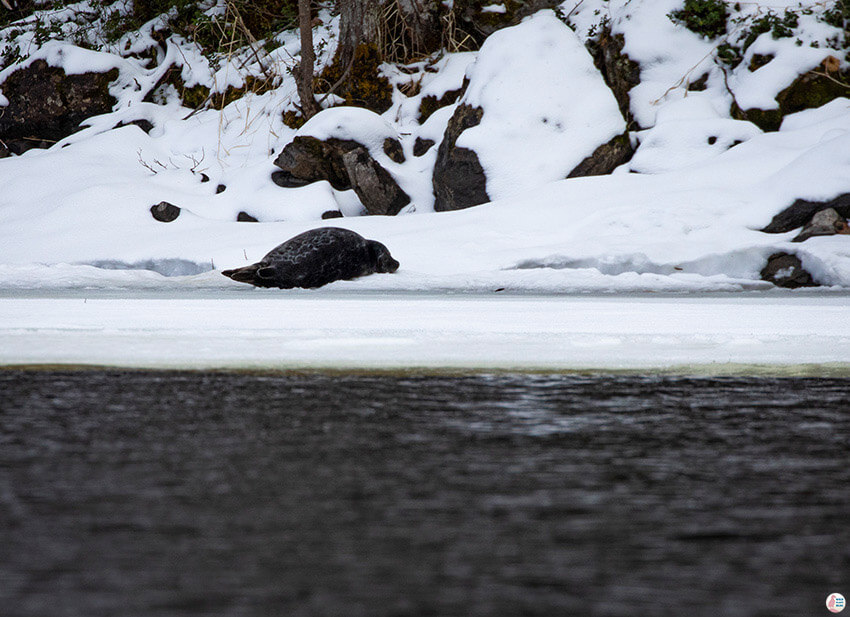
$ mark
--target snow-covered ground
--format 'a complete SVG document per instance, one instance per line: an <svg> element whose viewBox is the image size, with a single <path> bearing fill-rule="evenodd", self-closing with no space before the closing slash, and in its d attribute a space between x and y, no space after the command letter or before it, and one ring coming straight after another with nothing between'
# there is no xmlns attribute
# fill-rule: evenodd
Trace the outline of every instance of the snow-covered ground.
<svg viewBox="0 0 850 617"><path fill-rule="evenodd" d="M695 297L602 297L483 294L375 294L301 291L289 294L197 292L180 297L153 291L120 298L113 291L0 298L0 365L41 365L74 364L161 368L327 369L524 370L665 370L696 374L752 373L850 375L850 332L844 327L850 315L846 296L769 294Z"/></svg>
<svg viewBox="0 0 850 617"><path fill-rule="evenodd" d="M667 367L676 365L850 363L850 340L839 331L849 316L850 236L814 237L801 244L789 242L798 231L770 235L757 231L796 199L825 200L850 191L850 98L788 116L779 131L766 133L753 124L730 118L732 94L744 105L775 105L775 93L834 52L824 43L839 31L818 20L824 4L812 1L793 38L776 40L767 32L754 41L740 67L727 76L715 58L717 46L666 17L682 3L676 0L592 0L563 3L574 33L548 10L490 38L481 51L446 55L418 74L420 91L407 98L396 89L392 108L380 116L361 110L327 109L300 132L360 139L413 199L396 217L364 216L357 196L323 182L287 190L272 183L273 159L297 133L282 123L281 112L293 109L295 88L290 76L275 90L197 113L181 106L174 93L162 91L159 104L142 101L132 83L154 84L168 63L180 62L186 84L205 83L219 89L244 82L233 64L213 73L187 42L169 38L167 52L152 69L121 52L145 46L144 37L102 52L53 41L31 54L72 72L118 67L115 109L51 148L0 160L0 321L3 363L99 363L144 366L314 366L578 368ZM330 209L346 215L331 222L383 242L401 264L399 272L332 284L321 292L253 291L220 275L220 270L252 263L278 244L304 230L331 223L319 218ZM421 100L459 87L467 75L471 85L460 102L486 106L485 123L464 134L458 144L479 149L493 202L457 212L435 213L430 185L437 147L417 158L411 154L416 137L440 140L454 106L441 109L420 125L416 115ZM623 120L581 42L604 19L627 38L625 52L641 65L641 83L632 90L634 159L608 176L556 180L584 156L571 148L591 149L624 129ZM822 286L818 292L775 294L759 275L769 255L793 252ZM298 54L298 37L291 33L279 36L271 59L289 68ZM612 296L658 292L751 294L699 300ZM167 224L153 220L149 208L163 200L182 207L180 218ZM386 136L399 138L407 161L393 163L377 147ZM316 37L328 41L319 62L329 60L337 21L327 16ZM746 66L755 53L775 57L753 73ZM141 117L155 126L148 135L136 126L112 127ZM397 85L410 76L386 65L385 71ZM260 223L235 222L240 210L260 219ZM611 295L595 300L564 295L590 292ZM766 9L742 2L739 14ZM687 87L707 74L703 92ZM773 2L776 12L797 2Z"/></svg>

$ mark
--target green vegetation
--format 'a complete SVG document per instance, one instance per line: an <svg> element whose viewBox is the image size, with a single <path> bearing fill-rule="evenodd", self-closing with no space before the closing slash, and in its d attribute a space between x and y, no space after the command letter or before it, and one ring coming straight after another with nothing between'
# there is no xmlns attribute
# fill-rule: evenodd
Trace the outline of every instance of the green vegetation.
<svg viewBox="0 0 850 617"><path fill-rule="evenodd" d="M392 102L392 88L388 80L380 74L379 67L383 60L375 46L363 43L354 50L354 57L350 67L345 67L337 60L323 71L314 84L314 90L317 94L332 93L342 97L347 105L362 107L381 113L389 108Z"/></svg>
<svg viewBox="0 0 850 617"><path fill-rule="evenodd" d="M144 23L164 15L164 29L159 29L162 35L176 34L195 42L205 55L227 54L250 43L269 38L282 30L295 27L297 19L297 0L226 0L224 13L220 15L209 15L210 9L216 5L215 0L136 0L128 6L115 0L90 0L88 8L80 8L78 0L54 0L50 3L38 3L31 0L18 3L22 7L12 11L0 10L0 27L34 14L37 18L21 26L34 33L36 43L40 44L51 39L64 39L83 47L94 48L104 44L114 44L124 35L139 29ZM54 12L67 7L73 7L71 14L57 17Z"/></svg>
<svg viewBox="0 0 850 617"><path fill-rule="evenodd" d="M708 38L715 38L726 34L728 14L726 4L723 0L685 0L683 9L671 12L668 16L674 23L680 23L692 31Z"/></svg>
<svg viewBox="0 0 850 617"><path fill-rule="evenodd" d="M794 29L798 26L799 16L793 11L787 9L782 17L772 11L753 21L744 39L742 51L746 51L759 36L764 33L771 32L773 39L792 38Z"/></svg>

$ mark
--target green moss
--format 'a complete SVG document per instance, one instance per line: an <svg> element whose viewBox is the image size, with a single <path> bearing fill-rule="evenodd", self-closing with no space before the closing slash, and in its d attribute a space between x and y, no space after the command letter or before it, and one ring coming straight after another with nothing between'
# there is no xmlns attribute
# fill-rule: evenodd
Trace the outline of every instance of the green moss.
<svg viewBox="0 0 850 617"><path fill-rule="evenodd" d="M777 97L784 115L798 112L807 109L817 108L837 98L846 97L850 92L850 72L842 74L836 74L832 79L811 72L801 76L790 86L781 92Z"/></svg>
<svg viewBox="0 0 850 617"><path fill-rule="evenodd" d="M717 49L717 58L725 64L733 68L738 66L743 58L740 49L728 43L721 43Z"/></svg>
<svg viewBox="0 0 850 617"><path fill-rule="evenodd" d="M282 118L283 123L288 127L296 130L302 127L306 122L303 116L298 112L291 110L287 110L289 111L284 112Z"/></svg>
<svg viewBox="0 0 850 617"><path fill-rule="evenodd" d="M778 130L784 116L807 109L818 108L837 98L845 97L850 90L850 72L842 74L837 73L829 77L813 72L809 72L800 76L789 86L778 94L776 98L779 108L770 110L752 109L742 110L734 103L731 110L732 117L751 121L765 131L773 131Z"/></svg>
<svg viewBox="0 0 850 617"><path fill-rule="evenodd" d="M392 101L392 87L387 79L380 76L379 69L382 61L376 46L363 43L356 48L350 69L346 75L346 69L337 57L332 64L323 71L314 84L314 89L317 94L327 93L334 85L340 82L334 93L344 99L346 105L361 107L380 113L390 108Z"/></svg>
<svg viewBox="0 0 850 617"><path fill-rule="evenodd" d="M760 54L754 54L750 62L748 69L750 72L754 72L770 63L775 57L774 55L770 54L766 55Z"/></svg>
<svg viewBox="0 0 850 617"><path fill-rule="evenodd" d="M822 18L824 22L832 26L842 29L846 27L847 21L850 17L850 1L846 0L836 0L835 6L824 13Z"/></svg>
<svg viewBox="0 0 850 617"><path fill-rule="evenodd" d="M726 34L728 13L724 0L685 0L684 7L669 14L668 18L675 23L679 23L696 33L709 38L715 38Z"/></svg>
<svg viewBox="0 0 850 617"><path fill-rule="evenodd" d="M212 92L208 86L200 85L186 86L181 77L179 70L171 69L161 83L172 85L178 92L182 103L185 107L196 109L206 108L221 109L249 93L261 94L275 88L272 82L251 76L245 77L245 85L241 87L230 86L223 92Z"/></svg>
<svg viewBox="0 0 850 617"><path fill-rule="evenodd" d="M733 118L737 119L750 121L766 132L778 130L781 124L783 116L781 109L764 110L760 109L755 109L741 110L737 104L734 102L730 111Z"/></svg>

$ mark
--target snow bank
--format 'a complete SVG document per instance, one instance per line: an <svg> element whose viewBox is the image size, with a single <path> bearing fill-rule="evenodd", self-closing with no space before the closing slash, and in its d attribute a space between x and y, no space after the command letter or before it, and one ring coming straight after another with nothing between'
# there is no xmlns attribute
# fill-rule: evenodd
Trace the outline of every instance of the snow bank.
<svg viewBox="0 0 850 617"><path fill-rule="evenodd" d="M616 298L506 296L502 294L455 296L343 295L323 291L180 298L149 296L115 299L104 293L81 292L70 298L0 298L1 364L85 364L167 368L224 368L302 369L306 368L571 370L606 369L664 369L693 374L728 374L742 371L823 374L829 371L846 376L850 362L850 334L823 325L846 322L848 311L843 298L744 297L740 298L631 298L628 303Z"/></svg>
<svg viewBox="0 0 850 617"><path fill-rule="evenodd" d="M50 148L0 160L0 290L102 288L203 289L226 293L243 288L216 271L256 261L276 245L302 231L325 224L319 217L327 210L341 210L345 216L332 222L383 242L401 263L399 273L331 284L331 290L413 291L622 292L677 292L764 290L759 272L772 252L795 252L818 281L843 291L850 287L850 240L844 235L791 243L794 233L770 235L757 231L796 199L825 200L850 191L850 99L786 117L779 132L767 133L729 116L731 100L713 56L714 44L672 23L665 14L681 4L674 1L585 1L569 16L581 33L607 15L615 32L626 33L627 52L641 64L643 84L632 91L632 110L644 129L634 135L638 148L632 163L609 176L561 180L591 149L624 131L624 120L579 39L548 10L489 38L480 53L451 54L420 66L421 91L410 98L396 92L393 107L382 116L346 108L323 111L297 133L281 120L297 94L291 76L272 92L247 96L219 110L189 110L172 97L163 104L144 103L128 85L113 113L88 120L89 126ZM323 182L288 190L271 182L274 156L299 133L364 142L414 200L398 217L360 217L360 204L351 191L339 192ZM494 203L456 212L434 214L430 182L438 145L419 157L411 154L416 137L440 141L454 107L444 107L420 125L417 111L424 95L438 97L461 86L466 71L471 81L462 101L485 108L482 124L463 133L458 145L475 148L487 170ZM182 43L173 39L155 67L145 68L123 58L121 84L132 75L155 81L170 57L179 57ZM214 270L198 274L165 277L160 272L169 259ZM153 220L149 208L163 200L182 208L172 224ZM381 148L386 137L399 137L406 157L404 164L390 161ZM285 47L270 56L297 55L297 37L282 36ZM148 135L135 126L112 127L142 118L154 124ZM687 83L709 73L704 92L687 91ZM242 211L264 223L235 222ZM812 37L825 33L812 25Z"/></svg>
<svg viewBox="0 0 850 617"><path fill-rule="evenodd" d="M594 66L592 59L580 40L550 11L541 11L517 26L497 31L486 40L475 63L468 70L469 85L460 103L484 109L481 124L462 132L456 146L474 150L487 176L487 194L494 199L500 199L567 176L578 164L598 147L625 132L625 124L613 95Z"/></svg>

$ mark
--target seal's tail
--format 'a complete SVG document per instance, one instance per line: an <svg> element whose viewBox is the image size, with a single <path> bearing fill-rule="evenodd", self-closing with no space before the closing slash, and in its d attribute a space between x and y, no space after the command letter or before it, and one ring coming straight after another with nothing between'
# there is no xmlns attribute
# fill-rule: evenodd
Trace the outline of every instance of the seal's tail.
<svg viewBox="0 0 850 617"><path fill-rule="evenodd" d="M226 276L236 281L246 283L254 284L256 280L257 272L259 264L253 264L251 265L235 269L222 271L222 275Z"/></svg>

